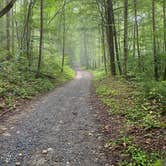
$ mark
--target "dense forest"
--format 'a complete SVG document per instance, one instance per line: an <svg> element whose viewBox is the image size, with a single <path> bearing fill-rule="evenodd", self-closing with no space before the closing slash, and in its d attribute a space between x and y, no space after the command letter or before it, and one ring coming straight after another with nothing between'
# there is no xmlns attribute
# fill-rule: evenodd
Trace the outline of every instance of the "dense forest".
<svg viewBox="0 0 166 166"><path fill-rule="evenodd" d="M2 41L1 52L1 62L15 60L26 68L33 70L35 65L37 67L36 71L38 76L43 67L42 68L42 63L48 63L44 59L47 54L54 50L58 56L52 57L54 58L60 56L62 57L59 64L60 65L62 72L66 56L69 59L70 63L79 63L74 61L78 61L87 68L94 68L104 64L105 72L111 72L112 76L119 75L125 76L126 78L139 76L143 78L152 79L157 81L166 79L166 66L165 62L166 38L165 26L166 22L165 13L165 1L129 1L100 1L100 0L84 2L74 1L50 1L44 2L30 1L13 1L1 2L1 37ZM49 48L51 44L53 48Z"/></svg>
<svg viewBox="0 0 166 166"><path fill-rule="evenodd" d="M115 121L122 117L125 122L120 124L127 128L119 138L112 138L104 145L109 153L119 150L123 155L121 165L152 165L155 163L161 166L165 153L166 147L165 143L166 113L166 0L1 0L0 3L0 91L0 115L6 112L17 108L17 106L37 95L48 91L74 77L74 71L81 68L92 72L94 76L94 85L97 96L108 109Z"/></svg>

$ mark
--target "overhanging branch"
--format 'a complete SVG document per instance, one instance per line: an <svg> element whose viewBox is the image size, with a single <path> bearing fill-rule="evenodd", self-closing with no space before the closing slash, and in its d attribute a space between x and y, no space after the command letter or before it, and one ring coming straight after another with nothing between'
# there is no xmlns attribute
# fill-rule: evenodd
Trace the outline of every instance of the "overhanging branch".
<svg viewBox="0 0 166 166"><path fill-rule="evenodd" d="M0 12L0 17L4 16L7 12L8 13L13 6L14 4L17 0L12 0L6 5L7 6L3 8Z"/></svg>

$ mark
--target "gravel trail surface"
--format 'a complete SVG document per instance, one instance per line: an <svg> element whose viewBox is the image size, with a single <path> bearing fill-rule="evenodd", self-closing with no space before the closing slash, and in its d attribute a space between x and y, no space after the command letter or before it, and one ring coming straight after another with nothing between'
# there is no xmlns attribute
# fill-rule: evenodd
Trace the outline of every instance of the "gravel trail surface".
<svg viewBox="0 0 166 166"><path fill-rule="evenodd" d="M75 79L61 87L56 89L52 92L42 97L37 101L29 105L28 108L20 113L0 122L0 166L13 166L17 165L24 166L109 166L102 150L102 135L99 131L100 124L96 119L97 115L97 111L89 102L91 81L92 77L89 72L81 71L77 71Z"/></svg>

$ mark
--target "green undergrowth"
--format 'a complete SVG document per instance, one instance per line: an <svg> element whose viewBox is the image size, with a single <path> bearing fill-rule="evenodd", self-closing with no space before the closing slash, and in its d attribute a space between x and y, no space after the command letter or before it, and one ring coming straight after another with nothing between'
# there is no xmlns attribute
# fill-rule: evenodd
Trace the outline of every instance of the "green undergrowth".
<svg viewBox="0 0 166 166"><path fill-rule="evenodd" d="M0 70L1 70L0 77L0 112L1 112L7 109L12 109L16 107L20 104L20 101L28 100L33 98L35 96L48 91L67 81L68 80L72 79L74 75L74 72L67 64L64 68L64 72L62 73L59 66L52 68L48 74L46 68L41 71L40 77L36 78L36 72L35 68L30 70L27 69L22 67L20 69L20 65L16 64L17 63L11 65L11 63L6 62L2 64L1 63Z"/></svg>
<svg viewBox="0 0 166 166"><path fill-rule="evenodd" d="M128 154L127 160L123 160L119 165L134 165L132 166L140 165L144 166L157 165L162 165L162 160L164 155L162 150L160 146L153 145L157 147L150 147L150 143L157 143L157 141L164 140L164 134L166 127L166 90L166 82L144 81L138 81L129 80L127 81L122 78L111 78L110 76L106 76L104 72L100 70L95 70L97 71L92 71L94 75L94 85L98 96L101 101L108 107L108 111L111 116L122 116L125 120L125 124L121 124L125 126L125 131L121 131L125 133L126 137L127 143L123 142L121 152L122 156ZM120 136L118 140L110 140L111 148L115 146L119 143L119 140L123 140L123 136ZM134 139L132 140L128 139L132 136ZM139 139L143 139L141 143L139 143ZM146 149L150 148L150 152ZM131 135L129 131L131 131ZM153 133L155 133L153 137Z"/></svg>
<svg viewBox="0 0 166 166"><path fill-rule="evenodd" d="M121 149L121 159L118 164L121 166L163 166L163 160L164 160L159 153L155 152L148 153L146 152L135 144L133 142L133 138L131 137L132 138L124 136L116 140L109 140L109 142L105 144L105 147L111 150L120 149ZM160 165L157 165L158 164Z"/></svg>

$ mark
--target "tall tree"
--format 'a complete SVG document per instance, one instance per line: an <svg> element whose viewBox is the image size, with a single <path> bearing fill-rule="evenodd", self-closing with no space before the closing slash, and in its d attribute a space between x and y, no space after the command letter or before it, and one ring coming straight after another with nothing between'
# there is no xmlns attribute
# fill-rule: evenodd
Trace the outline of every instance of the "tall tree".
<svg viewBox="0 0 166 166"><path fill-rule="evenodd" d="M136 0L134 0L134 13L135 23L134 27L135 33L134 44L136 40L137 49L138 63L139 70L141 70L141 57L140 52L139 37L139 33L138 22L137 9L137 5L138 1Z"/></svg>
<svg viewBox="0 0 166 166"><path fill-rule="evenodd" d="M156 15L155 10L155 0L152 0L152 25L153 39L153 51L154 65L154 76L155 80L158 80L159 79L158 68L158 59L157 54L156 39L156 24L155 13Z"/></svg>
<svg viewBox="0 0 166 166"><path fill-rule="evenodd" d="M38 65L37 71L37 75L35 76L39 77L40 73L41 66L42 54L43 39L43 6L44 8L43 3L44 0L40 0L40 37L39 50Z"/></svg>
<svg viewBox="0 0 166 166"><path fill-rule="evenodd" d="M163 20L164 34L164 51L166 54L166 1L164 0L163 1ZM166 63L165 65L164 71L163 80L166 80Z"/></svg>
<svg viewBox="0 0 166 166"><path fill-rule="evenodd" d="M119 74L122 75L122 70L120 61L120 57L118 43L117 32L115 22L114 11L112 14L113 25L114 35L115 49L116 55L117 65L119 70Z"/></svg>
<svg viewBox="0 0 166 166"><path fill-rule="evenodd" d="M8 52L8 58L10 54L10 12L7 12L6 17L6 49ZM9 0L6 0L7 5L9 2Z"/></svg>
<svg viewBox="0 0 166 166"><path fill-rule="evenodd" d="M128 0L124 0L124 71L123 69L124 76L127 76L127 66L128 52Z"/></svg>
<svg viewBox="0 0 166 166"><path fill-rule="evenodd" d="M62 37L63 35L62 40L62 61L61 72L65 71L64 70L65 57L65 53L66 41L66 0L64 0L64 2L62 12L63 26L63 30L62 34L63 32Z"/></svg>
<svg viewBox="0 0 166 166"><path fill-rule="evenodd" d="M34 4L33 0L30 0L30 2L28 8L27 18L25 19L27 19L26 22L26 51L28 63L29 69L31 65L31 48L30 50L31 42L31 33L32 29L31 28L32 24L31 26L32 22L32 9Z"/></svg>
<svg viewBox="0 0 166 166"><path fill-rule="evenodd" d="M107 39L109 50L110 62L111 72L112 76L115 76L116 74L115 56L114 47L114 32L113 19L112 15L113 11L113 5L112 0L107 0L106 3L106 17L107 31L106 29L107 33Z"/></svg>

